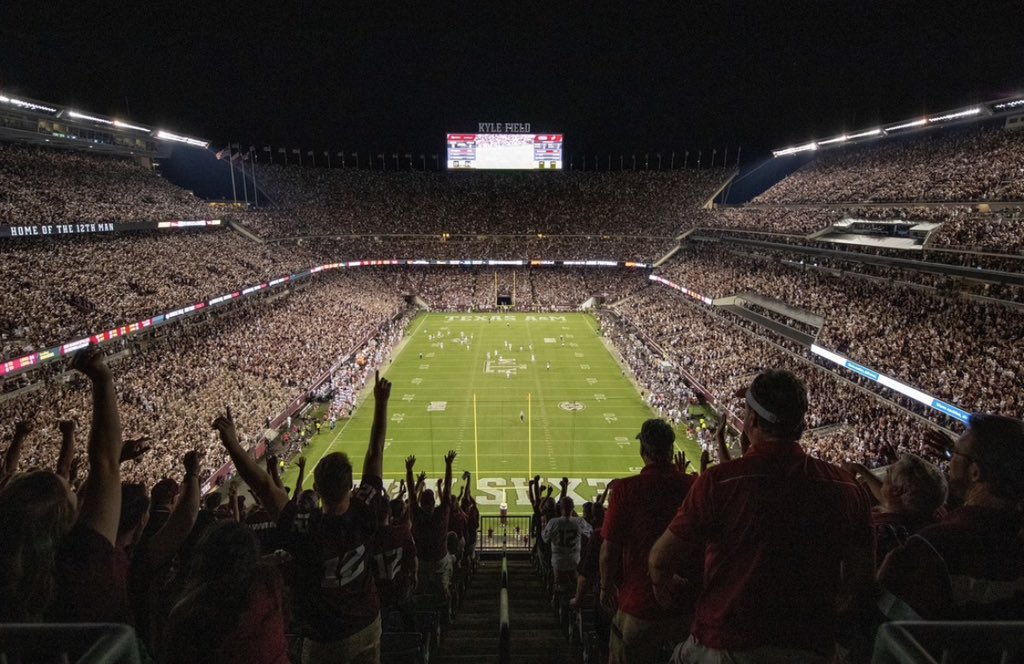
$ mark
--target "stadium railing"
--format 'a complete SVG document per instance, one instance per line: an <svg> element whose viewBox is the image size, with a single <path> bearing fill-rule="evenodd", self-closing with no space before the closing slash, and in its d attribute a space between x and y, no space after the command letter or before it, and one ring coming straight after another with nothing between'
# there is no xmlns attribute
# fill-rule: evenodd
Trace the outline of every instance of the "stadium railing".
<svg viewBox="0 0 1024 664"><path fill-rule="evenodd" d="M143 660L140 652L137 638L131 627L121 624L0 624L0 662L59 661L81 664L141 664Z"/></svg>
<svg viewBox="0 0 1024 664"><path fill-rule="evenodd" d="M508 569L507 558L504 554L502 558L501 579L501 586L499 594L499 662L502 664L508 664L511 660L511 643L510 622L508 588Z"/></svg>
<svg viewBox="0 0 1024 664"><path fill-rule="evenodd" d="M532 547L530 532L531 516L514 516L482 515L478 537L477 549L482 552L507 551L530 551Z"/></svg>
<svg viewBox="0 0 1024 664"><path fill-rule="evenodd" d="M976 664L1024 662L1024 622L938 622L892 622L884 624L879 628L874 645L873 664L940 664L966 662Z"/></svg>

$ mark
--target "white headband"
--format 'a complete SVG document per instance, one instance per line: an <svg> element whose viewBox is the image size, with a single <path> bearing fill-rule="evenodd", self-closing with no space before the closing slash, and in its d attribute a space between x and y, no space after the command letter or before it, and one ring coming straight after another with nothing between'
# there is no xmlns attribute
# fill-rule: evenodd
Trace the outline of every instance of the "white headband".
<svg viewBox="0 0 1024 664"><path fill-rule="evenodd" d="M751 408L762 418L772 423L779 423L779 417L760 404L753 395L751 390L747 389L746 392L745 397L747 405Z"/></svg>

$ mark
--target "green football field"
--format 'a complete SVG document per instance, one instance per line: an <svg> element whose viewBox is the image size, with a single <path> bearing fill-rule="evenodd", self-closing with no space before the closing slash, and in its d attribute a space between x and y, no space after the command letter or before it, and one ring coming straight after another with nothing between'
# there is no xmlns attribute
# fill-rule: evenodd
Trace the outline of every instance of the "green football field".
<svg viewBox="0 0 1024 664"><path fill-rule="evenodd" d="M458 452L453 475L458 485L464 470L472 471L474 493L483 513L492 513L504 499L514 514L528 509L527 480L537 474L555 486L564 475L570 478L570 494L578 504L593 499L610 479L638 472L642 463L636 436L643 421L654 415L599 335L597 321L589 314L458 314L428 313L415 317L393 362L380 370L393 383L385 451L384 484L393 495L404 475L404 459L411 454L417 456L416 471L425 470L431 483L444 475L444 453L451 448ZM352 419L339 421L333 431L326 426L304 451L310 473L324 454L340 450L350 455L358 475L366 448L373 414L372 394L365 392ZM676 443L694 464L699 456L699 446L679 428ZM284 476L285 485L294 486L296 469L289 467Z"/></svg>

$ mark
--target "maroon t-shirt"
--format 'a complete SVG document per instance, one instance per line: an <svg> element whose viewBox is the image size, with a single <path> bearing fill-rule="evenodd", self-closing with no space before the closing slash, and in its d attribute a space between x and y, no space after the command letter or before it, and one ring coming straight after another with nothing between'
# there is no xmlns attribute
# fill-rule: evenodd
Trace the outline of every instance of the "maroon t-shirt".
<svg viewBox="0 0 1024 664"><path fill-rule="evenodd" d="M295 500L288 503L279 518L278 523L282 546L295 557L290 570L296 617L304 626L310 638L321 643L341 640L366 627L376 619L380 610L379 596L373 577L371 549L373 537L377 529L376 508L383 495L381 479L377 477L364 477L360 485L352 494L349 509L339 516L324 513L318 507L307 513L299 512Z"/></svg>
<svg viewBox="0 0 1024 664"><path fill-rule="evenodd" d="M622 567L619 573L620 583L618 594L619 609L625 613L644 620L655 620L683 615L688 608L669 610L662 607L655 599L648 570L648 556L653 545L669 525L694 482L694 478L679 471L670 463L646 465L639 475L620 479L615 484L603 522L602 539L622 546Z"/></svg>
<svg viewBox="0 0 1024 664"><path fill-rule="evenodd" d="M447 555L446 538L448 530L450 509L448 505L436 507L432 512L428 513L417 505L412 512L413 535L420 560L431 562L438 561Z"/></svg>
<svg viewBox="0 0 1024 664"><path fill-rule="evenodd" d="M1020 537L1022 521L1015 512L974 506L965 506L951 512L947 519L922 529L902 546L893 550L879 568L879 581L892 593L906 602L926 619L971 619L973 612L983 619L1019 620L1021 602L1007 603L993 610L987 610L985 605L1003 602L1015 596L1024 585L1024 547Z"/></svg>
<svg viewBox="0 0 1024 664"><path fill-rule="evenodd" d="M874 545L868 496L850 474L835 466L806 455L798 445L765 445L751 448L743 457L711 468L698 478L669 529L684 542L683 565L694 566L703 561L703 584L691 633L702 644L715 649L746 650L767 645L828 652L834 647L836 624L836 601L841 581L841 563L852 554L871 555Z"/></svg>
<svg viewBox="0 0 1024 664"><path fill-rule="evenodd" d="M399 525L392 525L381 527L373 539L373 556L375 573L378 587L384 604L389 605L406 598L412 590L413 575L415 571L417 550L409 523Z"/></svg>
<svg viewBox="0 0 1024 664"><path fill-rule="evenodd" d="M65 537L58 552L55 571L56 597L50 609L48 619L54 622L133 623L129 600L127 584L129 561L125 552L114 547L109 540L88 526L77 524Z"/></svg>

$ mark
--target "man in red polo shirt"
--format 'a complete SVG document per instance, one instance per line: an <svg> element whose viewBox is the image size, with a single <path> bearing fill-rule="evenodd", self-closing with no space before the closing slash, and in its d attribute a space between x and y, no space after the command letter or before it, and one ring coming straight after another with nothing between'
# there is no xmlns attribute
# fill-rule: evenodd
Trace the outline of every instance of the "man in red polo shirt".
<svg viewBox="0 0 1024 664"><path fill-rule="evenodd" d="M671 521L694 481L672 463L675 434L671 426L662 419L650 419L643 423L639 436L641 457L645 464L639 475L617 480L603 524L600 562L601 604L614 615L609 644L609 664L653 662L660 647L666 642L677 643L687 637L691 606L664 608L657 603L647 570L647 557L653 544Z"/></svg>
<svg viewBox="0 0 1024 664"><path fill-rule="evenodd" d="M808 397L801 381L788 371L770 370L758 375L746 392L747 410L743 427L751 445L742 457L712 468L698 478L670 526L651 549L649 571L659 601L670 606L693 591L699 592L690 638L676 649L672 662L756 661L825 662L834 654L839 605L853 610L869 603L875 565L869 499L851 475L840 468L807 456L797 442L803 432Z"/></svg>

